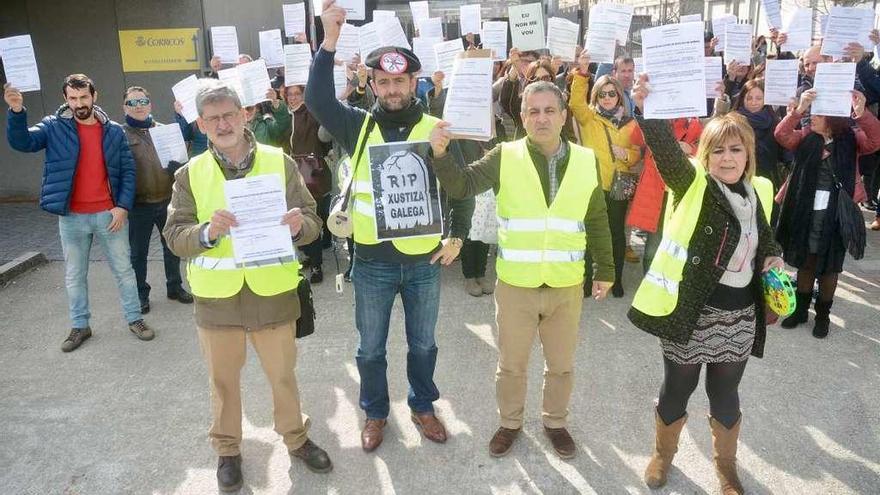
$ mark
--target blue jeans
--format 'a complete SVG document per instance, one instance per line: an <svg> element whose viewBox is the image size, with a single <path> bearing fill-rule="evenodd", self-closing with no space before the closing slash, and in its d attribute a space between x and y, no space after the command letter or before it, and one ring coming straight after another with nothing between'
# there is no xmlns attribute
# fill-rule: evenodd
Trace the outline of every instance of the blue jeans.
<svg viewBox="0 0 880 495"><path fill-rule="evenodd" d="M356 360L360 376L360 406L366 413L367 419L383 419L388 416L390 407L387 378L386 344L392 307L398 292L403 303L408 347L407 360L407 373L409 384L408 403L411 410L417 413L433 412L433 402L439 398L439 392L433 380L437 351L434 334L439 308L440 282L440 263L432 265L426 261L410 265L405 265L355 257L352 275L355 293L356 324L360 337Z"/></svg>
<svg viewBox="0 0 880 495"><path fill-rule="evenodd" d="M166 291L169 295L178 293L181 289L182 281L180 267L180 258L173 254L168 247L162 232L166 222L168 201L157 203L136 203L129 213L129 241L131 249L131 263L135 272L139 296L141 300L148 300L151 288L146 281L147 271L147 260L153 229L158 229L163 252L164 268L166 280Z"/></svg>
<svg viewBox="0 0 880 495"><path fill-rule="evenodd" d="M93 240L97 239L104 253L116 282L126 320L130 323L142 319L135 276L131 263L127 221L118 232L110 232L107 228L112 218L109 211L90 214L81 214L73 213L59 217L59 228L66 268L65 282L69 301L69 313L73 328L88 328L90 315L88 293L88 282L89 256Z"/></svg>

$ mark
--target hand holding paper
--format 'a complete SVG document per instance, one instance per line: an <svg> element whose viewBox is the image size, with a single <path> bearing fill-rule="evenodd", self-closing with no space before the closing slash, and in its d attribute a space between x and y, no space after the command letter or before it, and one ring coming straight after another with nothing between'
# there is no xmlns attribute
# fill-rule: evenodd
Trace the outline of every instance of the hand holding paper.
<svg viewBox="0 0 880 495"><path fill-rule="evenodd" d="M13 112L20 112L23 107L23 94L9 83L4 84L4 100Z"/></svg>

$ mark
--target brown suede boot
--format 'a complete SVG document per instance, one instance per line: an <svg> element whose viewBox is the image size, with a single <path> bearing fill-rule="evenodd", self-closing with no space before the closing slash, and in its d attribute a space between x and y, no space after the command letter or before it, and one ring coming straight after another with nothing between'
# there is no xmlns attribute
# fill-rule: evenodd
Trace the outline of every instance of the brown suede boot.
<svg viewBox="0 0 880 495"><path fill-rule="evenodd" d="M710 416L709 420L713 441L713 448L716 473L720 483L722 495L742 495L744 491L737 474L736 465L736 459L737 443L742 419L741 417L730 430Z"/></svg>
<svg viewBox="0 0 880 495"><path fill-rule="evenodd" d="M667 426L655 409L655 422L656 428L655 445L655 449L650 461L645 471L644 478L646 484L651 488L658 488L664 486L667 481L667 474L677 451L680 434L687 420L687 414Z"/></svg>

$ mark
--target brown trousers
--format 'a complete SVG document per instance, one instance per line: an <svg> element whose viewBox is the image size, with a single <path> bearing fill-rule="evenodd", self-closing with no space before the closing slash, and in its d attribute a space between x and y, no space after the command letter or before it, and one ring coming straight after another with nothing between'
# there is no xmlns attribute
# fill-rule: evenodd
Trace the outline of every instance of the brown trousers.
<svg viewBox="0 0 880 495"><path fill-rule="evenodd" d="M568 407L573 384L573 366L583 299L583 285L560 288L525 288L513 286L499 280L495 291L496 317L499 339L499 358L496 376L496 394L501 426L515 430L522 426L527 384L527 367L535 336L540 336L545 362L542 415L544 426L551 428L561 428L567 425Z"/></svg>
<svg viewBox="0 0 880 495"><path fill-rule="evenodd" d="M242 412L240 382L240 372L246 360L247 339L249 339L258 356L270 384L273 398L275 431L282 436L288 450L294 450L306 443L309 418L301 413L297 382L294 370L296 363L295 323L290 322L254 331L247 331L243 328L198 328L200 345L206 361L210 380L213 420L209 433L214 448L220 456L232 456L240 454Z"/></svg>

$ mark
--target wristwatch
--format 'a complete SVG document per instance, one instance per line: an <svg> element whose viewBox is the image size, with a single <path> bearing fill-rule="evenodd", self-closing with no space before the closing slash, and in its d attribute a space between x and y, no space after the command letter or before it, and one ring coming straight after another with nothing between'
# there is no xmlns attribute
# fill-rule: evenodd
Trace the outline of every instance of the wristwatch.
<svg viewBox="0 0 880 495"><path fill-rule="evenodd" d="M453 237L449 237L448 239L450 243L451 244L455 247L459 249L463 246L463 240L459 238Z"/></svg>

